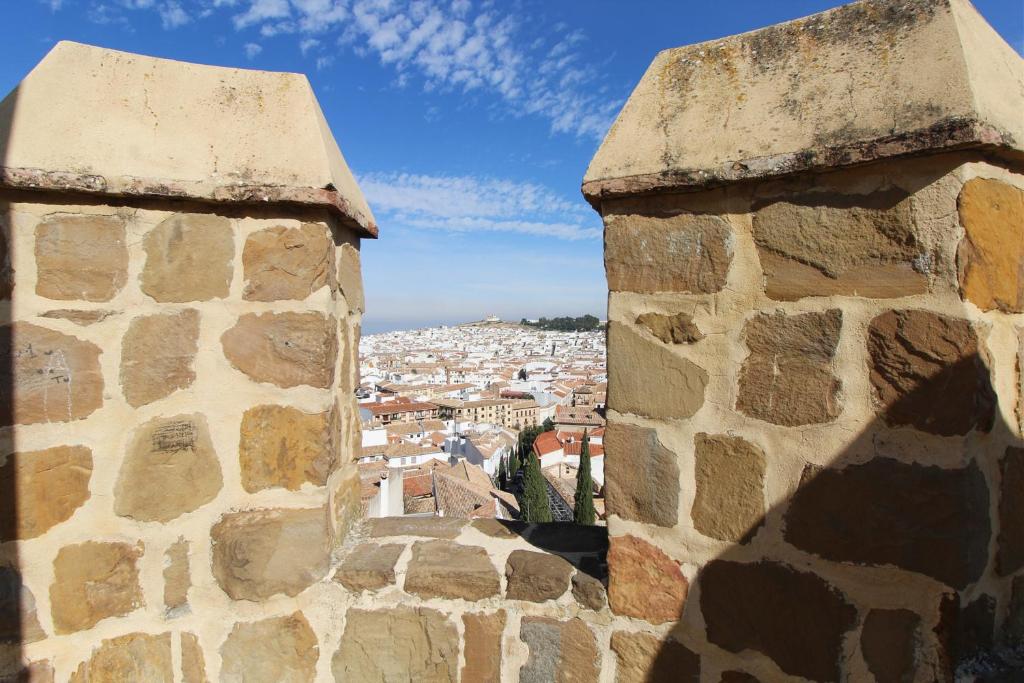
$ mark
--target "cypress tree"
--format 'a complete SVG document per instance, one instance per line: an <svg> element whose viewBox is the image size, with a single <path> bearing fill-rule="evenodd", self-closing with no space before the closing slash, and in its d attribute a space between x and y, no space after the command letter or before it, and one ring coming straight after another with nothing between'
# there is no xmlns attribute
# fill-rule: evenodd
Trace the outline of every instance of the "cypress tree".
<svg viewBox="0 0 1024 683"><path fill-rule="evenodd" d="M508 475L510 479L514 479L521 467L521 464L519 456L518 447L512 452L508 470Z"/></svg>
<svg viewBox="0 0 1024 683"><path fill-rule="evenodd" d="M591 471L591 463L589 449L589 438L585 428L582 442L580 459L576 481L576 489L574 499L574 520L577 524L594 525L596 520L596 512L593 501L593 485Z"/></svg>
<svg viewBox="0 0 1024 683"><path fill-rule="evenodd" d="M553 422L549 416L543 421L542 426L543 432L547 432L552 431L556 428Z"/></svg>
<svg viewBox="0 0 1024 683"><path fill-rule="evenodd" d="M552 517L547 496L546 483L540 468L539 459L531 455L527 455L523 483L524 483L521 504L523 519L528 522L552 522Z"/></svg>
<svg viewBox="0 0 1024 683"><path fill-rule="evenodd" d="M502 456L499 461L498 468L497 480L499 490L504 491L507 489L507 462L505 456Z"/></svg>

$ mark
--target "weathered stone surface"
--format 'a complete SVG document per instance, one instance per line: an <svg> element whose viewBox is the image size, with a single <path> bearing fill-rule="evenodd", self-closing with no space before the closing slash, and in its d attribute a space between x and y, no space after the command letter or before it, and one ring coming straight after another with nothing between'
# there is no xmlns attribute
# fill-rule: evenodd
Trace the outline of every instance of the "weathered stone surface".
<svg viewBox="0 0 1024 683"><path fill-rule="evenodd" d="M126 283L128 260L128 253L124 221L116 216L53 214L39 223L35 231L35 254L38 272L36 292L40 297L62 300L110 301Z"/></svg>
<svg viewBox="0 0 1024 683"><path fill-rule="evenodd" d="M605 460L605 487L606 509L609 514L616 514L625 519L670 527L678 522L679 478L678 459L674 453L662 445L656 430L609 421L604 438Z"/></svg>
<svg viewBox="0 0 1024 683"><path fill-rule="evenodd" d="M608 329L608 346L612 351L608 359L609 380L608 391L608 406L618 411L658 419L688 418L694 415L704 403L704 393L708 380L708 372L687 359L674 353L659 343L650 341L622 323L610 322ZM658 391L652 392L651 387L658 387Z"/></svg>
<svg viewBox="0 0 1024 683"><path fill-rule="evenodd" d="M556 600L567 591L573 569L571 564L559 556L545 553L523 550L514 550L507 559L505 571L507 582L506 598L510 599L543 602L547 600Z"/></svg>
<svg viewBox="0 0 1024 683"><path fill-rule="evenodd" d="M606 216L605 245L605 266L610 290L648 293L661 292L710 293L719 292L725 284L733 253L733 234L728 222L720 216L698 214L682 214L661 218L632 215Z"/></svg>
<svg viewBox="0 0 1024 683"><path fill-rule="evenodd" d="M222 589L232 598L260 601L279 593L294 597L327 574L329 557L327 521L324 508L305 509L271 509L246 511L226 514L211 530L213 549L213 573Z"/></svg>
<svg viewBox="0 0 1024 683"><path fill-rule="evenodd" d="M594 525L590 526L556 522L536 524L532 525L527 532L527 541L532 545L540 549L555 553L596 553L600 554L606 552L609 544L607 527Z"/></svg>
<svg viewBox="0 0 1024 683"><path fill-rule="evenodd" d="M104 618L124 615L143 605L143 596L139 581L138 559L143 555L142 545L133 545L126 543L89 541L81 544L66 546L60 549L54 561L54 581L50 588L50 597L54 627L58 635L89 629Z"/></svg>
<svg viewBox="0 0 1024 683"><path fill-rule="evenodd" d="M808 194L785 201L775 201L756 207L752 221L753 233L765 278L767 296L779 300L794 300L806 296L852 295L874 298L898 297L927 292L928 286L927 268L931 260L925 249L917 242L911 200L902 190L889 190L867 195Z"/></svg>
<svg viewBox="0 0 1024 683"><path fill-rule="evenodd" d="M236 623L221 648L221 681L272 681L286 683L311 683L315 678L319 651L317 638L302 612L296 612L292 615L245 623Z"/></svg>
<svg viewBox="0 0 1024 683"><path fill-rule="evenodd" d="M500 680L502 657L502 636L507 616L503 609L493 613L465 613L462 617L465 632L464 643L465 664L461 669L461 683L492 683Z"/></svg>
<svg viewBox="0 0 1024 683"><path fill-rule="evenodd" d="M477 600L497 595L500 589L499 576L483 547L461 545L450 541L436 540L416 542L413 547L413 554L408 567L404 587L405 591L426 598L438 597L454 599Z"/></svg>
<svg viewBox="0 0 1024 683"><path fill-rule="evenodd" d="M609 576L608 601L613 612L618 615L639 618L654 624L678 621L682 614L688 590L688 583L677 563L656 547L634 536L612 537L608 554Z"/></svg>
<svg viewBox="0 0 1024 683"><path fill-rule="evenodd" d="M600 671L600 656L594 635L583 620L577 619L563 622L548 618L528 616L521 620L520 638L529 648L529 658L520 670L519 683L597 683Z"/></svg>
<svg viewBox="0 0 1024 683"><path fill-rule="evenodd" d="M954 662L961 662L968 659L972 659L991 651L994 641L996 601L994 597L983 594L962 608L955 616L952 632L951 654Z"/></svg>
<svg viewBox="0 0 1024 683"><path fill-rule="evenodd" d="M186 632L182 632L180 642L181 650L182 683L208 683L205 667L205 660L201 646L197 637L193 634Z"/></svg>
<svg viewBox="0 0 1024 683"><path fill-rule="evenodd" d="M721 676L720 683L761 683L761 681L752 675L741 671L732 670L728 671L724 671Z"/></svg>
<svg viewBox="0 0 1024 683"><path fill-rule="evenodd" d="M122 465L115 488L114 509L116 514L144 521L166 522L193 511L214 499L222 487L223 481L219 461L213 446L206 418L200 414L155 418L141 425L135 432Z"/></svg>
<svg viewBox="0 0 1024 683"><path fill-rule="evenodd" d="M180 537L165 553L163 576L164 582L164 604L169 613L187 606L188 594L191 584L189 561L189 543Z"/></svg>
<svg viewBox="0 0 1024 683"><path fill-rule="evenodd" d="M171 640L171 634L152 635L141 633L131 633L112 639L104 639L99 647L95 649L89 660L83 662L71 676L70 683L89 683L123 681L162 683L173 683L173 674Z"/></svg>
<svg viewBox="0 0 1024 683"><path fill-rule="evenodd" d="M685 313L678 313L674 315L669 315L654 313L643 313L636 320L636 324L645 328L653 335L667 344L691 344L703 339L704 335L693 321L692 315Z"/></svg>
<svg viewBox="0 0 1024 683"><path fill-rule="evenodd" d="M197 310L189 309L176 313L141 316L132 320L122 342L120 380L127 402L134 407L139 407L171 395L174 391L189 387L195 379L194 361L198 346L200 316Z"/></svg>
<svg viewBox="0 0 1024 683"><path fill-rule="evenodd" d="M46 635L39 622L35 598L30 589L24 585L21 573L14 567L0 565L0 644L11 643L19 646L44 639ZM0 666L0 677L3 671Z"/></svg>
<svg viewBox="0 0 1024 683"><path fill-rule="evenodd" d="M330 388L333 382L337 347L336 322L334 318L316 313L282 313L246 314L241 316L235 326L224 333L221 338L225 355L233 366L256 381L270 383L286 388L305 384L320 388Z"/></svg>
<svg viewBox="0 0 1024 683"><path fill-rule="evenodd" d="M329 475L336 465L336 446L331 412L309 414L292 407L269 405L263 405L247 410L242 417L239 453L243 488L250 493L268 488L281 487L295 491L307 482L316 486L324 486Z"/></svg>
<svg viewBox="0 0 1024 683"><path fill-rule="evenodd" d="M921 310L902 310L883 313L872 320L869 329L868 348L871 360L870 377L878 410L884 421L891 426L911 426L920 430L946 436L966 434L973 429L988 431L993 423L995 397L977 336L968 321Z"/></svg>
<svg viewBox="0 0 1024 683"><path fill-rule="evenodd" d="M584 571L578 569L572 578L572 593L577 602L585 608L597 611L603 610L607 601L606 590L602 582Z"/></svg>
<svg viewBox="0 0 1024 683"><path fill-rule="evenodd" d="M334 247L329 228L321 223L308 223L296 228L277 226L255 232L247 238L242 255L244 277L246 282L243 292L243 299L255 301L302 300L325 285L334 287Z"/></svg>
<svg viewBox="0 0 1024 683"><path fill-rule="evenodd" d="M514 520L499 520L495 518L480 518L472 520L470 524L473 528L490 537L495 538L502 538L509 539L523 537L527 528L527 523Z"/></svg>
<svg viewBox="0 0 1024 683"><path fill-rule="evenodd" d="M425 537L451 540L460 534L467 521L463 519L445 518L388 517L390 518L376 518L368 520L368 529L370 537L375 538L394 536L410 536Z"/></svg>
<svg viewBox="0 0 1024 683"><path fill-rule="evenodd" d="M345 558L333 578L351 591L376 590L396 583L395 565L405 546L401 544L391 544L379 545L365 543L353 548Z"/></svg>
<svg viewBox="0 0 1024 683"><path fill-rule="evenodd" d="M81 419L91 414L102 405L104 383L99 361L101 350L95 344L33 324L21 322L0 327L0 357L12 359L0 369L0 419L3 425L66 422Z"/></svg>
<svg viewBox="0 0 1024 683"><path fill-rule="evenodd" d="M1014 313L1024 312L1024 241L1021 234L1021 227L1024 223L1024 191L998 180L975 178L964 184L958 199L959 218L965 233L958 250L957 256L961 296L984 310L998 310Z"/></svg>
<svg viewBox="0 0 1024 683"><path fill-rule="evenodd" d="M69 519L90 497L89 484L93 469L93 462L91 450L84 446L59 446L43 450L9 454L0 469L0 492L8 498L0 506L0 541L36 538L54 526Z"/></svg>
<svg viewBox="0 0 1024 683"><path fill-rule="evenodd" d="M903 463L885 458L876 458L868 462L835 470L806 465L798 490L793 496L785 518L785 539L793 545L831 560L874 565L889 564L928 575L960 590L979 578L985 567L991 530L988 515L988 492L983 474L975 463L963 468L951 469Z"/></svg>
<svg viewBox="0 0 1024 683"><path fill-rule="evenodd" d="M14 270L11 263L11 253L9 243L10 229L5 216L0 218L0 300L10 300L14 287Z"/></svg>
<svg viewBox="0 0 1024 683"><path fill-rule="evenodd" d="M921 619L917 614L905 609L884 610L880 609L873 609L868 612L863 624L860 641L861 649L869 670L878 683L902 683L913 679L916 645L920 636L919 632Z"/></svg>
<svg viewBox="0 0 1024 683"><path fill-rule="evenodd" d="M1024 448L1008 447L1000 463L999 532L997 540L998 548L996 559L996 570L1002 577L1011 575L1024 566Z"/></svg>
<svg viewBox="0 0 1024 683"><path fill-rule="evenodd" d="M749 416L779 425L795 426L833 421L841 412L838 395L842 384L833 372L832 365L842 326L842 311L834 309L822 313L784 314L758 314L747 322L744 329L744 340L751 353L741 367L736 408Z"/></svg>
<svg viewBox="0 0 1024 683"><path fill-rule="evenodd" d="M695 438L695 497L691 513L695 529L706 536L720 540L747 544L763 524L766 510L764 500L764 484L766 461L763 451L755 445L739 437L698 433Z"/></svg>
<svg viewBox="0 0 1024 683"><path fill-rule="evenodd" d="M455 626L441 613L431 609L398 607L393 609L364 610L353 608L348 610L340 647L332 659L332 671L336 681L424 681L432 683L454 683L457 679L456 674L459 655L459 640Z"/></svg>
<svg viewBox="0 0 1024 683"><path fill-rule="evenodd" d="M1010 602L1005 620L1002 627L1005 641L1011 643L1024 642L1024 575L1020 575L1013 578L1011 585L1011 591Z"/></svg>
<svg viewBox="0 0 1024 683"><path fill-rule="evenodd" d="M146 262L140 278L140 285L143 292L159 302L179 302L200 301L228 297L233 271L233 262L235 250L232 224L229 219L211 214L175 214L162 222L145 236L143 244L146 255Z"/></svg>
<svg viewBox="0 0 1024 683"><path fill-rule="evenodd" d="M81 326L86 326L100 322L118 313L116 311L100 309L90 310L56 309L40 313L40 317L66 320Z"/></svg>
<svg viewBox="0 0 1024 683"><path fill-rule="evenodd" d="M8 665L7 658L14 659L20 650L20 646L9 646L0 644L0 676L6 676L9 670L14 670L16 674L9 678L3 678L4 682L11 681L11 683L54 683L54 670L50 660L42 660L19 663L13 669L9 668L16 663L12 661ZM10 653L9 658L6 653Z"/></svg>
<svg viewBox="0 0 1024 683"><path fill-rule="evenodd" d="M800 572L786 565L765 561L747 564L715 559L705 566L700 575L700 605L705 621L708 641L736 654L750 648L767 655L786 673L819 681L835 681L839 679L844 634L855 625L857 611L838 591L815 574Z"/></svg>
<svg viewBox="0 0 1024 683"><path fill-rule="evenodd" d="M343 243L339 249L339 261L337 277L340 290L348 304L349 313L360 312L365 310L364 294L361 274L360 253L358 249L349 243Z"/></svg>
<svg viewBox="0 0 1024 683"><path fill-rule="evenodd" d="M611 648L617 656L616 683L646 683L656 681L675 681L679 683L700 683L700 657L672 638L661 640L649 634L617 631L611 635Z"/></svg>

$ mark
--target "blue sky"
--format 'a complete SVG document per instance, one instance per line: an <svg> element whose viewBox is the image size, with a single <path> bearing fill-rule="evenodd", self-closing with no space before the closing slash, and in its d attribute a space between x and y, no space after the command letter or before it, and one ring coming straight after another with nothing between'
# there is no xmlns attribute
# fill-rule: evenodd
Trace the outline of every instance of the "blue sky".
<svg viewBox="0 0 1024 683"><path fill-rule="evenodd" d="M657 50L749 30L842 4L833 0L261 0L0 0L0 91L8 92L57 40L68 39L162 57L229 66L305 72L309 76L333 130L379 221L382 239L364 242L363 265L367 293L366 332L471 320L493 313L508 319L590 313L604 317L606 302L599 217L584 202L578 189L587 164L613 118ZM976 6L1019 52L1024 48L1024 2L1020 0L976 0Z"/></svg>

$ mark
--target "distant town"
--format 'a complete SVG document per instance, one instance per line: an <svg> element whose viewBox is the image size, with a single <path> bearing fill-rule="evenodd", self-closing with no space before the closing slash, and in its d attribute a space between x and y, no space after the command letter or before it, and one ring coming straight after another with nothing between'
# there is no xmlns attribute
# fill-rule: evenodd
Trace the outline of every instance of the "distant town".
<svg viewBox="0 0 1024 683"><path fill-rule="evenodd" d="M493 316L475 323L363 336L360 343L360 384L358 394L363 443L359 460L364 511L370 517L411 515L470 518L525 519L529 521L573 521L592 500L591 517L603 524L603 447L605 398L607 385L604 323L593 315L508 322ZM578 492L578 481L590 482Z"/></svg>

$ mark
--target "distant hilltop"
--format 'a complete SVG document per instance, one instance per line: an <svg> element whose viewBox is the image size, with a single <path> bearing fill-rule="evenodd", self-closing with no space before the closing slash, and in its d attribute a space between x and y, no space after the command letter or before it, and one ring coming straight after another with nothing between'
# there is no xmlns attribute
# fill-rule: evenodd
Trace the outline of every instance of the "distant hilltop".
<svg viewBox="0 0 1024 683"><path fill-rule="evenodd" d="M550 331L562 331L566 332L585 331L591 331L603 329L606 323L595 316L587 314L579 317L572 317L566 316L551 318L528 319L524 318L518 323L502 320L497 316L489 316L483 320L459 324L457 327L490 327L508 329L536 329Z"/></svg>

